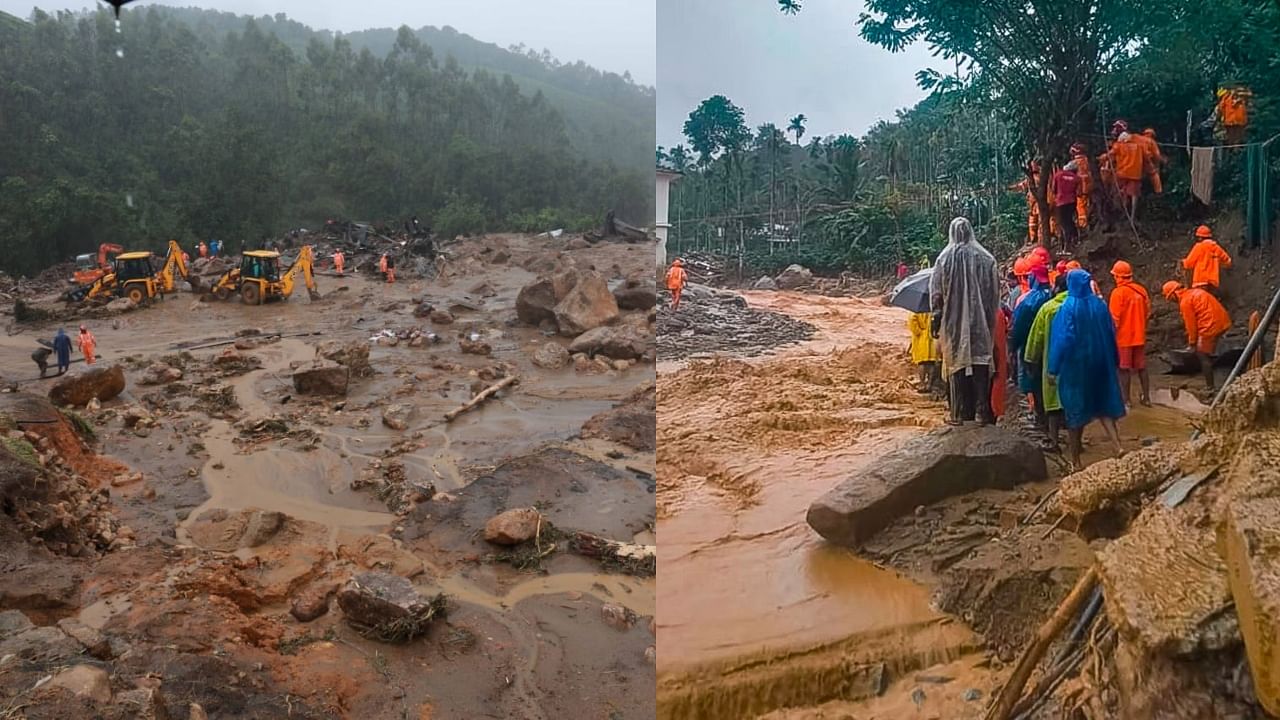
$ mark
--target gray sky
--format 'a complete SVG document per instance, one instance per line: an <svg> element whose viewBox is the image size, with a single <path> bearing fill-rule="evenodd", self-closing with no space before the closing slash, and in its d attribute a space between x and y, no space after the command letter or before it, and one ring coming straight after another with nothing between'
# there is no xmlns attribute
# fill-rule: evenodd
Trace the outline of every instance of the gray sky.
<svg viewBox="0 0 1280 720"><path fill-rule="evenodd" d="M722 94L743 109L751 129L768 121L784 128L794 114L807 115L805 142L811 136L846 133L860 136L879 119L892 119L896 110L911 106L926 95L915 83L915 71L928 66L944 67L921 45L895 55L859 39L854 22L863 8L861 0L804 0L802 12L790 17L779 12L776 0L658 0L658 47L657 140L664 147L686 142L681 133L683 122L700 101L714 94Z"/></svg>
<svg viewBox="0 0 1280 720"><path fill-rule="evenodd" d="M174 0L158 4L211 8L240 14L271 15L281 12L314 28L347 32L378 27L451 26L478 39L504 46L521 43L538 50L547 49L561 61L572 62L580 59L596 68L620 73L628 70L637 82L652 85L655 80L655 10L653 0L379 0L359 0L347 3L336 0ZM0 0L0 10L26 19L36 5L48 11L63 9L81 10L91 5L88 0ZM127 7L144 7L150 0L138 0Z"/></svg>

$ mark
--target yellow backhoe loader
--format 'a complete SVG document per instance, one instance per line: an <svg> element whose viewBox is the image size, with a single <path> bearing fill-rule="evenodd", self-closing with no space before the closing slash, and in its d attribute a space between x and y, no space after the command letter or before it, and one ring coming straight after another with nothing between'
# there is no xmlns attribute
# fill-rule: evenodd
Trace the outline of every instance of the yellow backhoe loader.
<svg viewBox="0 0 1280 720"><path fill-rule="evenodd" d="M66 297L69 301L102 300L118 297L127 297L137 305L150 301L160 295L176 292L178 276L192 283L193 291L198 291L199 279L189 272L181 250L176 241L171 240L164 260L159 270L155 269L153 262L154 252L140 251L121 253L114 258L111 270L93 283L75 288L67 293Z"/></svg>
<svg viewBox="0 0 1280 720"><path fill-rule="evenodd" d="M302 247L296 260L284 272L280 271L280 253L274 251L256 250L243 253L240 266L224 274L212 286L210 290L214 297L224 300L229 298L237 293L245 304L258 305L268 301L286 299L292 294L298 274L302 276L310 298L317 301L320 297L313 274L313 248L308 245Z"/></svg>

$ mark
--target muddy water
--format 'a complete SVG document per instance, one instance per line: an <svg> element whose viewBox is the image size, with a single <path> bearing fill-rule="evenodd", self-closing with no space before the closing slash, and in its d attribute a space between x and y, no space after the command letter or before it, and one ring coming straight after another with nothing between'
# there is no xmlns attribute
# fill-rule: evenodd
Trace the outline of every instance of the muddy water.
<svg viewBox="0 0 1280 720"><path fill-rule="evenodd" d="M904 312L863 300L817 297L788 293L747 293L748 302L806 320L819 329L810 341L749 362L764 371L750 379L756 390L730 388L723 398L714 387L696 388L702 370L660 367L659 394L659 604L659 671L675 676L709 663L812 646L937 619L924 588L855 556L852 552L825 544L804 522L808 503L885 450L923 431L940 413L905 388L910 371L902 366L881 367L868 359L902 352L908 341ZM750 392L759 392L754 402L741 401Z"/></svg>

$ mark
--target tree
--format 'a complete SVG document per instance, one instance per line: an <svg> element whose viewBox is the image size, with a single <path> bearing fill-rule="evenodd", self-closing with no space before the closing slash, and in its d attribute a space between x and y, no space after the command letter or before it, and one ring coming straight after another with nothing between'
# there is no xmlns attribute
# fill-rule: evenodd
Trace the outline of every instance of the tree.
<svg viewBox="0 0 1280 720"><path fill-rule="evenodd" d="M688 139L693 150L698 153L700 162L706 164L720 153L739 149L748 137L743 111L722 95L715 95L699 103L699 107L690 113L683 126L683 133Z"/></svg>
<svg viewBox="0 0 1280 720"><path fill-rule="evenodd" d="M788 132L794 133L796 143L798 146L805 132L805 122L808 120L804 114L799 114L791 118L788 128Z"/></svg>

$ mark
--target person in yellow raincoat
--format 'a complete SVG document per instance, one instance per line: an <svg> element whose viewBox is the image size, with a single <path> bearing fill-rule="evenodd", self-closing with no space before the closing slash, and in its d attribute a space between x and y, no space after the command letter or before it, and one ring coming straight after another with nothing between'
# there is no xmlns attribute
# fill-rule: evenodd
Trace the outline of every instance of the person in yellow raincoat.
<svg viewBox="0 0 1280 720"><path fill-rule="evenodd" d="M917 366L919 373L919 393L924 394L938 394L941 390L941 352L937 340L931 335L931 313L922 312L911 314L907 321L907 326L911 336L910 350L912 363Z"/></svg>

